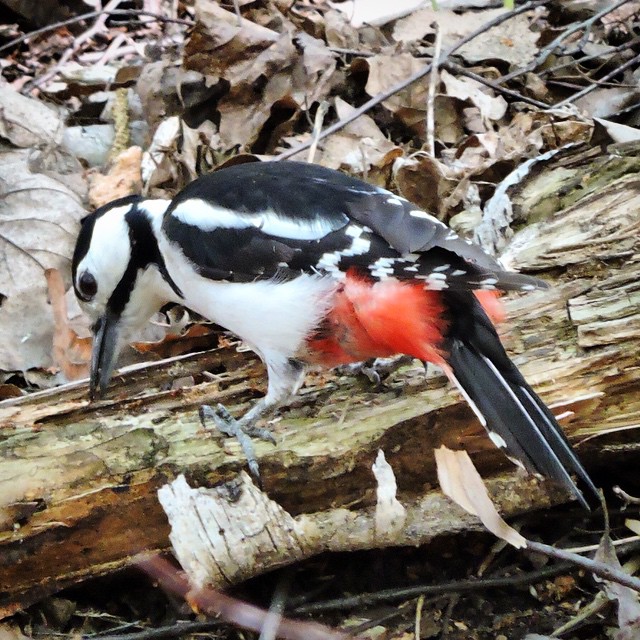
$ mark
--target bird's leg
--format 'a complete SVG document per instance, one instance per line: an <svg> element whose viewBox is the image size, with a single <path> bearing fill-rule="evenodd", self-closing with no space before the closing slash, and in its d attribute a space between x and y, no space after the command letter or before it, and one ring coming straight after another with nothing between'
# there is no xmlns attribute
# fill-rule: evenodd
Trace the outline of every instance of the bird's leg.
<svg viewBox="0 0 640 640"><path fill-rule="evenodd" d="M237 439L247 460L250 470L254 477L259 478L259 470L252 438L258 438L276 444L276 440L270 430L256 425L257 421L270 415L296 393L304 380L305 368L303 363L293 359L265 359L268 373L268 390L266 396L260 400L241 418L235 420L223 404L218 404L215 408L208 405L201 406L199 414L202 424L206 428L206 419L212 420L216 428L224 434Z"/></svg>

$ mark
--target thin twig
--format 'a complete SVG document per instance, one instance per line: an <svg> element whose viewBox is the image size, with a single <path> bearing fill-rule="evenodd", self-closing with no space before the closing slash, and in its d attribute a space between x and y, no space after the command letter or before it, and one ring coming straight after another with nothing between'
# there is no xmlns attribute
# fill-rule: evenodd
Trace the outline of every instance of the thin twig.
<svg viewBox="0 0 640 640"><path fill-rule="evenodd" d="M640 36L637 36L629 41L605 51L600 51L596 53L584 56L578 59L573 59L569 62L565 62L554 65L538 71L538 76L543 77L569 67L577 66L594 59L603 58L619 53L640 44ZM603 59L603 64L609 63L609 59Z"/></svg>
<svg viewBox="0 0 640 640"><path fill-rule="evenodd" d="M575 567L571 562L565 562L538 570L513 576L452 581L431 585L420 585L412 587L389 589L352 596L296 606L289 612L296 615L355 608L413 598L423 595L427 596L476 591L494 588L502 588L525 584L532 584L565 573L569 573Z"/></svg>
<svg viewBox="0 0 640 640"><path fill-rule="evenodd" d="M177 18L173 18L144 10L124 9L120 9L109 11L105 8L104 10L88 12L63 21L57 22L24 34L0 46L0 52L9 49L38 35L59 29L59 28L98 17L104 14L112 16L148 16L160 22L176 23L191 27L194 25L194 21Z"/></svg>
<svg viewBox="0 0 640 640"><path fill-rule="evenodd" d="M426 140L427 152L431 158L435 158L435 95L436 87L439 76L440 59L442 39L442 33L438 23L434 22L431 26L434 30L435 34L434 52L428 87L426 112Z"/></svg>
<svg viewBox="0 0 640 640"><path fill-rule="evenodd" d="M577 547L566 548L563 550L575 553L585 553L595 551L599 548L599 544L592 545L588 545ZM623 546L627 544L638 542L640 541L640 536L636 535L612 541L613 547ZM616 493L616 487L613 488L614 493Z"/></svg>
<svg viewBox="0 0 640 640"><path fill-rule="evenodd" d="M631 495L625 491L617 485L613 487L613 492L625 502L624 508L630 504L640 504L640 498Z"/></svg>
<svg viewBox="0 0 640 640"><path fill-rule="evenodd" d="M612 581L627 587L637 592L640 592L640 579L625 573L619 570L614 567L599 561L584 557L574 553L535 541L527 540L527 549L537 552L547 557L570 561L575 565L584 569L606 580Z"/></svg>
<svg viewBox="0 0 640 640"><path fill-rule="evenodd" d="M330 104L326 101L322 101L317 109L314 121L312 136L312 143L309 149L307 160L308 163L313 163L319 138L324 120Z"/></svg>
<svg viewBox="0 0 640 640"><path fill-rule="evenodd" d="M505 83L515 78L532 71L544 63L547 59L564 40L574 33L584 28L588 28L605 15L612 12L621 6L631 1L629 0L621 0L613 6L607 7L582 22L572 25L564 30L557 37L544 47L532 62L525 66L501 77L497 79L497 83Z"/></svg>
<svg viewBox="0 0 640 640"><path fill-rule="evenodd" d="M606 82L628 68L640 62L640 54L626 62L601 78L595 83L588 86L562 101L553 106L556 107L560 107L569 104L593 91L601 85L601 84Z"/></svg>
<svg viewBox="0 0 640 640"><path fill-rule="evenodd" d="M422 617L422 613L424 605L425 599L425 595L420 595L417 601L416 608L414 630L414 634L415 640L420 640L421 635Z"/></svg>
<svg viewBox="0 0 640 640"><path fill-rule="evenodd" d="M107 635L92 634L83 636L83 640L93 640L99 638L99 640L161 640L178 637L188 634L210 631L218 629L222 626L221 621L205 621L181 622L171 625L146 630L138 632L119 634L112 633Z"/></svg>
<svg viewBox="0 0 640 640"><path fill-rule="evenodd" d="M446 640L449 635L449 626L453 612L453 611L459 600L459 594L451 594L446 608L443 616L441 620L441 629L440 640Z"/></svg>
<svg viewBox="0 0 640 640"><path fill-rule="evenodd" d="M524 95L516 91L514 91L502 86L496 82L485 78L480 75L468 70L461 66L451 61L446 61L441 64L442 67L455 74L464 76L474 80L479 83L491 88L498 93L500 93L519 101L527 103L539 108L548 109L550 105Z"/></svg>
<svg viewBox="0 0 640 640"><path fill-rule="evenodd" d="M83 44L104 28L108 15L107 13L100 14L91 26L73 40L73 44L65 50L56 64L44 74L25 84L22 89L23 93L42 85L59 73L60 69L78 52ZM104 8L106 12L114 11L123 0L110 0Z"/></svg>
<svg viewBox="0 0 640 640"><path fill-rule="evenodd" d="M366 102L346 117L322 131L319 137L319 141L338 131L371 109L425 76L431 71L432 63L427 65L406 79L398 83L387 90L378 94ZM497 16L480 27L459 40L445 51L441 58L443 60L447 59L460 48L480 35L492 28L516 16L540 5L544 4L545 0L530 0L523 5L512 11ZM309 148L313 142L309 140L274 157L274 161L283 160Z"/></svg>
<svg viewBox="0 0 640 640"><path fill-rule="evenodd" d="M306 603L293 607L290 612L296 615L337 610L342 610L413 598L423 595L428 596L439 596L451 593L458 593L497 588L506 588L526 584L531 584L560 575L572 572L576 567L575 557L582 561L587 559L565 550L555 550L564 555L570 562L563 562L534 571L510 576L454 581L431 585L420 585L413 587L390 589L314 603ZM640 545L638 540L631 540L618 554L626 554L636 550Z"/></svg>
<svg viewBox="0 0 640 640"><path fill-rule="evenodd" d="M262 626L260 633L259 640L276 640L278 629L283 617L283 613L290 590L292 578L292 574L291 569L283 572L274 591L271 604L267 615Z"/></svg>

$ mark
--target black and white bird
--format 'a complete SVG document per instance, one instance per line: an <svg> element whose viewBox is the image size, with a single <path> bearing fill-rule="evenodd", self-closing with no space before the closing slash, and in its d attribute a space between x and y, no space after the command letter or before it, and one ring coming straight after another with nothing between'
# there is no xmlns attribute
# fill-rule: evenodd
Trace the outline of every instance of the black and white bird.
<svg viewBox="0 0 640 640"><path fill-rule="evenodd" d="M73 258L73 281L76 294L92 321L95 335L90 377L91 396L106 389L123 339L168 302L179 303L236 334L264 360L268 374L268 393L236 422L222 407L205 409L206 414L238 433L266 435L255 423L297 393L308 365L333 366L403 353L439 365L464 396L495 444L527 470L554 480L586 506L586 500L570 474L574 474L591 493L597 491L550 410L541 401L506 354L490 318L496 290L530 290L547 286L537 278L505 271L499 263L426 212L389 191L318 165L292 162L261 162L232 166L194 180L171 201L127 197L102 207L84 219Z"/></svg>

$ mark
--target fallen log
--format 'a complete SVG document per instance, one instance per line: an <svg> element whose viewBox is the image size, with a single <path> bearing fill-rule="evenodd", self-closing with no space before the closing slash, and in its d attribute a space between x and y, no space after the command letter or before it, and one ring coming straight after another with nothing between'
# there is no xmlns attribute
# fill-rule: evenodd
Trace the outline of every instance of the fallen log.
<svg viewBox="0 0 640 640"><path fill-rule="evenodd" d="M142 367L117 376L105 400L89 404L86 384L74 384L0 404L0 614L7 615L61 588L126 565L137 552L168 548L168 524L157 498L157 490L183 472L192 486L213 486L233 479L244 464L237 443L202 430L196 410L201 403L223 403L238 415L264 390L265 374L257 358L233 345ZM605 163L591 151L554 161L514 189L514 224L537 219L513 237L505 252L510 263L523 271L536 272L556 285L550 289L507 299L508 321L502 329L507 350L543 399L568 417L562 422L588 468L602 484L625 482L624 468L638 463L637 430L640 420L640 162L633 157L633 148L622 148ZM338 509L367 510L375 503L375 482L370 468L381 448L397 477L400 502L422 501L433 506L421 514L432 523L431 530L402 542L420 545L435 535L475 526L438 495L433 449L441 444L469 451L484 477L502 476L488 485L505 516L563 501L565 497L536 482L524 483L501 453L494 449L468 408L437 372L426 374L418 362L396 371L379 391L357 376L335 373L311 373L301 394L273 425L279 445L256 443L266 494L291 514L328 513ZM349 549L349 538L332 530L332 545L320 540L317 548ZM195 384L172 389L171 381L191 376Z"/></svg>

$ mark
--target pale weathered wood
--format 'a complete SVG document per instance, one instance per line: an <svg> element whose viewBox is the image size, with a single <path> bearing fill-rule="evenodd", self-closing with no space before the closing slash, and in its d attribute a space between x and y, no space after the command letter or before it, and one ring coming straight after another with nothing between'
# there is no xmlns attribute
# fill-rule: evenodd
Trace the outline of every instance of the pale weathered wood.
<svg viewBox="0 0 640 640"><path fill-rule="evenodd" d="M183 471L191 485L212 485L232 478L242 465L237 444L202 432L195 408L204 401L226 403L233 412L241 413L255 396L264 391L264 372L254 356L229 348L150 367L117 378L107 400L89 407L82 384L0 404L0 610L7 613L65 585L123 566L138 551L168 547L168 528L155 491ZM523 230L525 241L516 236L509 250L509 260L521 268L540 272L556 284L554 288L508 299L509 322L503 327L505 343L517 364L546 401L576 414L563 423L573 441L598 435L578 449L588 467L603 469L637 458L638 432L632 428L640 424L640 311L638 302L640 274L638 162L621 152L608 160L619 163L616 175L598 158L560 159L518 191L516 213L533 210L540 222ZM379 449L383 449L397 477L401 501L427 500L437 481L432 450L443 443L455 449L463 444L486 476L512 468L492 446L470 412L439 374L425 377L419 365L412 365L393 375L387 386L378 393L359 378L329 374L310 375L307 386L274 427L279 446L256 443L267 494L293 515L346 507L355 510L369 507L375 499L371 466ZM543 493L527 495L527 484L511 483L508 491L494 490L505 515L543 504ZM434 493L433 530L445 532L452 515ZM556 175L562 165L561 195L540 184L536 199L531 184ZM162 392L173 379L195 374L195 386ZM203 368L218 374L212 383L197 374Z"/></svg>

